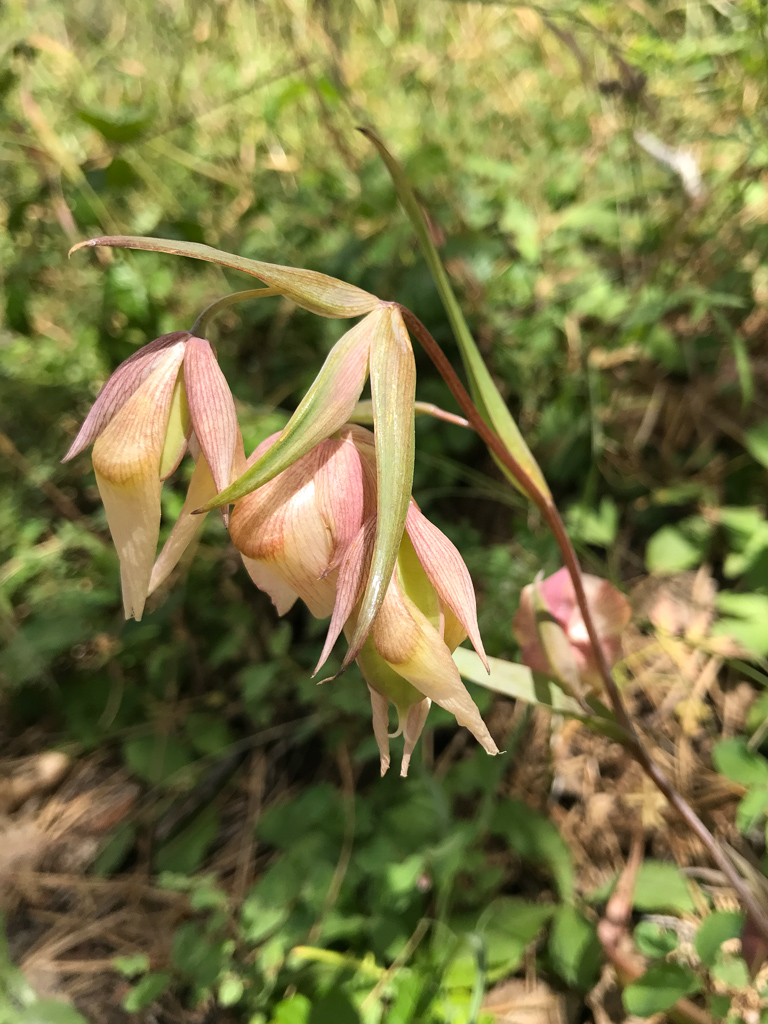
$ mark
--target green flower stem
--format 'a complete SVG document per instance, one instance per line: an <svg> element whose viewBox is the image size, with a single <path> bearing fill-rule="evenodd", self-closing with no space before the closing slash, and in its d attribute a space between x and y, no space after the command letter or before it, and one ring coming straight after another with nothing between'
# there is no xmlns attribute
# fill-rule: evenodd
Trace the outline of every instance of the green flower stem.
<svg viewBox="0 0 768 1024"><path fill-rule="evenodd" d="M189 332L194 336L205 338L207 329L210 323L217 314L232 305L240 302L282 294L279 290L271 287L262 287L236 292L222 297L209 304L199 315Z"/></svg>
<svg viewBox="0 0 768 1024"><path fill-rule="evenodd" d="M503 464L541 511L559 547L573 583L576 597L615 717L624 734L617 738L709 851L712 858L737 892L745 908L764 937L768 940L768 915L753 894L744 878L734 866L722 846L654 761L642 741L625 706L604 654L584 588L582 575L576 554L556 505L550 495L542 493L526 470L507 449L499 437L489 428L440 347L422 322L410 311L401 306L403 318L408 328L420 342L445 381L466 418L491 451Z"/></svg>

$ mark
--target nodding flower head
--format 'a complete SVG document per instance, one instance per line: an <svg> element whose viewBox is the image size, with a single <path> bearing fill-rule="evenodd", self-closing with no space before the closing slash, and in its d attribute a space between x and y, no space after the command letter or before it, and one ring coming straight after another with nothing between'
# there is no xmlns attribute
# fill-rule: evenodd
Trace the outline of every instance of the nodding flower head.
<svg viewBox="0 0 768 1024"><path fill-rule="evenodd" d="M119 366L104 385L64 460L69 460L93 443L93 467L120 562L125 617L141 618L148 593L155 582L152 578L160 527L162 481L173 473L189 446L197 465L190 488L195 508L231 483L241 445L233 399L209 342L181 331L160 337L142 348ZM179 532L164 563L180 558ZM187 524L187 543L200 522Z"/></svg>
<svg viewBox="0 0 768 1024"><path fill-rule="evenodd" d="M585 689L600 692L602 685L602 678L568 570L564 567L546 579L526 586L522 591L520 604L513 621L513 633L521 648L521 661L533 670L555 675L572 689L581 692ZM611 668L621 656L621 635L631 616L631 609L626 597L607 581L593 575L584 574L582 578L587 598L605 659Z"/></svg>
<svg viewBox="0 0 768 1024"><path fill-rule="evenodd" d="M377 528L376 456L373 435L363 428L347 424L333 437L322 442L265 485L236 503L230 521L230 532L255 583L269 594L281 615L300 597L317 618L333 613L326 643L316 671L322 666L342 630L350 640L355 634L364 594L368 586ZM421 732L432 699L448 710L477 737L489 754L498 751L460 677L450 653L468 635L484 658L477 623L474 591L465 565L456 547L426 519L411 500L395 561L370 630L355 656L370 690L375 734L380 750L382 775L389 766L388 702L395 703L405 744L401 773L406 775L412 751ZM269 438L249 461L255 462L277 441Z"/></svg>

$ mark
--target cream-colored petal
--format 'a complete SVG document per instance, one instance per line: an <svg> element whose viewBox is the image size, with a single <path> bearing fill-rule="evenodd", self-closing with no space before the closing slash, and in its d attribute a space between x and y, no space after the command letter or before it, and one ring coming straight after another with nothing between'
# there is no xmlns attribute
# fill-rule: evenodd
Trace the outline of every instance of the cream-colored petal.
<svg viewBox="0 0 768 1024"><path fill-rule="evenodd" d="M205 521L206 514L193 515L194 510L216 493L216 486L205 458L201 455L196 464L180 514L153 567L149 588L150 594L162 585L177 565L184 552L199 533Z"/></svg>
<svg viewBox="0 0 768 1024"><path fill-rule="evenodd" d="M389 666L421 693L452 713L460 724L468 728L489 754L498 753L498 749L462 681L457 668L445 644L436 630L413 602L403 593L394 576L372 629L370 637L377 651Z"/></svg>
<svg viewBox="0 0 768 1024"><path fill-rule="evenodd" d="M241 554L243 563L248 573L255 585L269 596L280 617L288 612L298 598L297 593L266 565L260 562Z"/></svg>
<svg viewBox="0 0 768 1024"><path fill-rule="evenodd" d="M410 708L402 728L404 740L404 747L400 774L402 778L407 776L412 754L416 744L422 733L431 705L431 700L426 698Z"/></svg>
<svg viewBox="0 0 768 1024"><path fill-rule="evenodd" d="M372 708L373 728L380 754L380 773L382 778L386 773L390 764L388 720L388 708L389 702L387 697L381 694L369 685L368 686Z"/></svg>
<svg viewBox="0 0 768 1024"><path fill-rule="evenodd" d="M161 484L159 470L172 394L185 346L181 343L170 349L158 366L113 418L97 440L93 450L93 462L97 482L105 507L108 522L120 561L125 617L141 618L147 594L159 536Z"/></svg>

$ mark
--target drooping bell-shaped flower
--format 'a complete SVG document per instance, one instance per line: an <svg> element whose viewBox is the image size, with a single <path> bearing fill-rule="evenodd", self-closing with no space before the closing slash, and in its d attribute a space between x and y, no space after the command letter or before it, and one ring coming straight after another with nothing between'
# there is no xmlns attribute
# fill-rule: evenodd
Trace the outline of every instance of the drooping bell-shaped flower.
<svg viewBox="0 0 768 1024"><path fill-rule="evenodd" d="M145 345L117 368L102 389L64 460L68 461L94 442L93 463L97 482L120 561L125 617L141 618L150 586L160 530L162 481L174 472L189 445L197 464L189 491L198 505L229 485L236 465L236 453L241 445L233 399L209 342L185 332L174 332Z"/></svg>
<svg viewBox="0 0 768 1024"><path fill-rule="evenodd" d="M528 585L523 589L519 607L513 619L513 633L521 648L521 661L533 670L554 675L579 697L586 691L600 692L601 676L568 569L564 567L546 579ZM583 584L606 661L611 668L621 657L621 639L624 628L631 617L631 609L626 597L607 581L596 576L583 574Z"/></svg>
<svg viewBox="0 0 768 1024"><path fill-rule="evenodd" d="M335 344L314 382L279 437L249 459L249 468L228 488L202 508L206 511L255 493L341 429L353 413L366 381L370 376L372 412L377 445L373 448L377 503L370 568L344 666L350 664L360 650L381 607L398 554L411 495L415 446L414 409L416 371L412 346L398 305L381 302Z"/></svg>
<svg viewBox="0 0 768 1024"><path fill-rule="evenodd" d="M355 634L375 548L377 510L376 461L373 435L363 428L347 424L334 438L323 441L268 483L236 503L230 521L230 532L255 583L269 594L281 615L301 596L315 617L333 614L326 643L317 670L322 666L342 629L350 639ZM395 703L405 743L402 771L404 775L432 700L451 711L492 754L498 751L457 671L450 653L468 634L484 659L477 623L474 593L468 571L455 546L409 502L405 532L369 634L355 656L371 693L375 734L380 748L382 772L389 766L388 702ZM256 461L277 441L270 437L251 458Z"/></svg>

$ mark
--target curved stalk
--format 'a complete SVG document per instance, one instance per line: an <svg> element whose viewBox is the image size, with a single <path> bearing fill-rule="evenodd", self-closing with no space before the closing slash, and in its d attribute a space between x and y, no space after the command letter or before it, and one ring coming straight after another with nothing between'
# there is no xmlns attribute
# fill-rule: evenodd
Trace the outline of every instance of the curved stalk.
<svg viewBox="0 0 768 1024"><path fill-rule="evenodd" d="M622 745L662 793L670 804L706 847L712 858L737 892L746 910L764 937L768 940L768 916L719 843L683 796L677 791L645 747L625 706L604 654L584 588L582 574L575 551L553 499L541 493L534 481L483 419L445 354L423 323L408 309L400 307L406 325L419 341L445 381L470 424L494 455L500 460L538 507L554 536L573 583L576 597L597 661L606 692L617 720L626 733Z"/></svg>
<svg viewBox="0 0 768 1024"><path fill-rule="evenodd" d="M198 316L189 332L194 336L205 338L205 333L211 321L218 313L232 305L240 302L282 294L280 290L270 287L263 287L236 292L226 295L209 304Z"/></svg>

